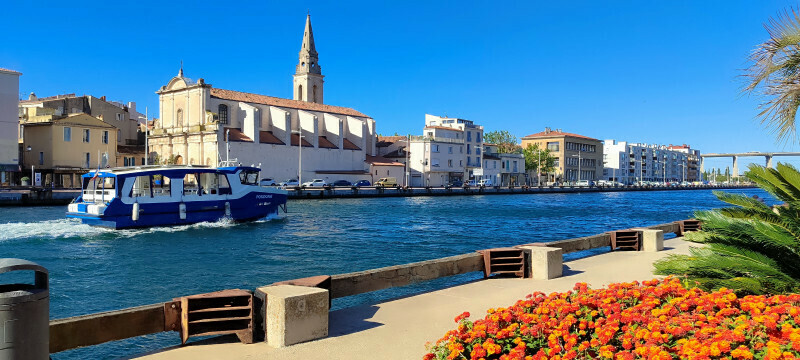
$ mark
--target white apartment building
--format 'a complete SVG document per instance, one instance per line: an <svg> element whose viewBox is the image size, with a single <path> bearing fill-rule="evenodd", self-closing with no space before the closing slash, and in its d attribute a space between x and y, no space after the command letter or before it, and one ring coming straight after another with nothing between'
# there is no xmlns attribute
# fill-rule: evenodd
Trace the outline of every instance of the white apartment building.
<svg viewBox="0 0 800 360"><path fill-rule="evenodd" d="M410 186L443 186L456 181L467 181L471 179L478 179L482 176L481 155L483 143L483 126L475 125L473 121L463 119L443 117L426 114L422 136L412 136L409 149Z"/></svg>
<svg viewBox="0 0 800 360"><path fill-rule="evenodd" d="M14 182L11 175L19 172L19 146L17 137L19 120L18 119L19 85L19 77L21 73L11 70L0 68L0 186L7 186Z"/></svg>
<svg viewBox="0 0 800 360"><path fill-rule="evenodd" d="M631 143L609 139L604 141L603 148L603 160L604 166L602 179L620 182L624 184L634 184L641 181L664 182L697 181L697 172L692 170L692 159L694 159L694 166L696 166L696 161L699 151L691 149L685 145L679 148L671 145L662 145L635 143Z"/></svg>

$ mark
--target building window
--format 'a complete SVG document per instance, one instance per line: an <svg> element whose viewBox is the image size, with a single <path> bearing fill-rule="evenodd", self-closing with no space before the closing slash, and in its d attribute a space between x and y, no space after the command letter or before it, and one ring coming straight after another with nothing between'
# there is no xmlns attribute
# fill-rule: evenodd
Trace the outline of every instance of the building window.
<svg viewBox="0 0 800 360"><path fill-rule="evenodd" d="M459 166L462 167L463 167L463 160L460 160L459 162Z"/></svg>
<svg viewBox="0 0 800 360"><path fill-rule="evenodd" d="M451 167L452 169L453 165L453 161L454 160L450 159L448 161L448 167Z"/></svg>
<svg viewBox="0 0 800 360"><path fill-rule="evenodd" d="M176 126L178 127L182 127L183 125L183 113L182 109L178 109L177 111L176 118Z"/></svg>
<svg viewBox="0 0 800 360"><path fill-rule="evenodd" d="M109 140L109 132L107 131L103 131L103 133L102 140L103 144L108 144Z"/></svg>
<svg viewBox="0 0 800 360"><path fill-rule="evenodd" d="M124 157L123 160L123 166L127 167L128 165L129 167L129 162L127 157Z"/></svg>
<svg viewBox="0 0 800 360"><path fill-rule="evenodd" d="M451 145L448 150L448 153L451 154L453 153L453 148Z"/></svg>
<svg viewBox="0 0 800 360"><path fill-rule="evenodd" d="M469 144L467 144L467 154L470 155L471 153L471 145Z"/></svg>
<svg viewBox="0 0 800 360"><path fill-rule="evenodd" d="M44 165L44 154L43 152L39 152L39 165Z"/></svg>
<svg viewBox="0 0 800 360"><path fill-rule="evenodd" d="M433 144L435 145L431 145L432 149L432 152L438 153L439 151L439 145Z"/></svg>
<svg viewBox="0 0 800 360"><path fill-rule="evenodd" d="M467 134L467 139L465 140L469 141L472 141L471 131L467 131L466 136Z"/></svg>
<svg viewBox="0 0 800 360"><path fill-rule="evenodd" d="M299 85L298 90L298 100L303 101L303 86L301 85ZM377 173L376 174L377 176Z"/></svg>
<svg viewBox="0 0 800 360"><path fill-rule="evenodd" d="M552 151L559 151L559 142L548 142L547 145L547 149L551 150Z"/></svg>
<svg viewBox="0 0 800 360"><path fill-rule="evenodd" d="M219 121L220 124L228 124L228 106L224 104L220 104L218 107L218 111Z"/></svg>
<svg viewBox="0 0 800 360"><path fill-rule="evenodd" d="M88 153L85 153L85 166L86 168L90 168L90 153L86 152Z"/></svg>
<svg viewBox="0 0 800 360"><path fill-rule="evenodd" d="M121 129L118 129L118 135L117 133L118 139L117 138L118 142L121 142L122 140L122 138Z"/></svg>
<svg viewBox="0 0 800 360"><path fill-rule="evenodd" d="M71 140L71 128L69 127L64 127L64 132L63 137L65 142L70 142Z"/></svg>
<svg viewBox="0 0 800 360"><path fill-rule="evenodd" d="M122 121L123 119L123 117L121 113L116 113L116 120L118 121Z"/></svg>
<svg viewBox="0 0 800 360"><path fill-rule="evenodd" d="M318 102L317 97L317 85L313 85L312 91L313 101L314 103Z"/></svg>
<svg viewBox="0 0 800 360"><path fill-rule="evenodd" d="M84 129L83 132L83 142L88 143L90 142L90 130L88 129Z"/></svg>
<svg viewBox="0 0 800 360"><path fill-rule="evenodd" d="M480 147L476 147L475 149L476 155L480 155L481 154L481 150Z"/></svg>
<svg viewBox="0 0 800 360"><path fill-rule="evenodd" d="M476 135L476 141L477 143L481 143L482 141L482 134L479 132L477 132Z"/></svg>

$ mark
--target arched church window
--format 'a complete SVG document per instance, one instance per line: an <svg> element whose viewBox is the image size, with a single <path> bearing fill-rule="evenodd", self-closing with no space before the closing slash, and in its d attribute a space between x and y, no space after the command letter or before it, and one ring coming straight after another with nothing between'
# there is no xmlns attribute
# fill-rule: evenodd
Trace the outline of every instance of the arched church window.
<svg viewBox="0 0 800 360"><path fill-rule="evenodd" d="M218 111L219 121L220 124L228 124L228 106L224 104L220 104L218 107Z"/></svg>
<svg viewBox="0 0 800 360"><path fill-rule="evenodd" d="M312 90L313 94L313 102L318 102L317 99L317 85L314 85Z"/></svg>
<svg viewBox="0 0 800 360"><path fill-rule="evenodd" d="M182 127L183 125L183 113L182 109L178 109L177 111L176 120L176 126L178 127Z"/></svg>
<svg viewBox="0 0 800 360"><path fill-rule="evenodd" d="M302 85L299 85L298 90L298 99L301 101L303 101L303 89Z"/></svg>

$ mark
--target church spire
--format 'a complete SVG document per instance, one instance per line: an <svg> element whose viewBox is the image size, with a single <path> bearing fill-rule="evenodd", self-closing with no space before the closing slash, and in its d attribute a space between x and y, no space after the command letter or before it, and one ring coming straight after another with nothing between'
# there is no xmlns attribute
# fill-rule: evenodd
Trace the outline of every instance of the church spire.
<svg viewBox="0 0 800 360"><path fill-rule="evenodd" d="M303 40L299 54L299 62L296 68L296 75L307 74L314 74L321 75L321 69L318 64L318 54L316 50L310 18L310 14L307 15L304 33Z"/></svg>
<svg viewBox="0 0 800 360"><path fill-rule="evenodd" d="M299 54L299 59L294 76L293 87L293 99L298 100L323 104L323 89L324 77L321 72L321 68L318 63L318 54L316 50L310 18L310 14L307 15L302 45Z"/></svg>

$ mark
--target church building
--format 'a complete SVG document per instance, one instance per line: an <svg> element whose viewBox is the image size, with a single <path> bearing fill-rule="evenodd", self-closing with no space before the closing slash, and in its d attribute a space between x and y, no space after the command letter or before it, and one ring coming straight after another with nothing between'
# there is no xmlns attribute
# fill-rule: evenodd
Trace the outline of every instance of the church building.
<svg viewBox="0 0 800 360"><path fill-rule="evenodd" d="M184 76L183 69L158 91L161 117L153 124L149 137L149 159L164 163L187 164L215 166L228 159L244 165L261 165L263 178L272 178L278 181L297 178L300 162L302 182L316 178L326 179L330 182L341 179L353 181L370 178L368 156L375 156L376 135L375 122L371 117L351 108L328 105L323 102L324 77L319 64L309 15L306 20L304 36L293 82L293 99L288 99L217 88L201 79L194 81Z"/></svg>

